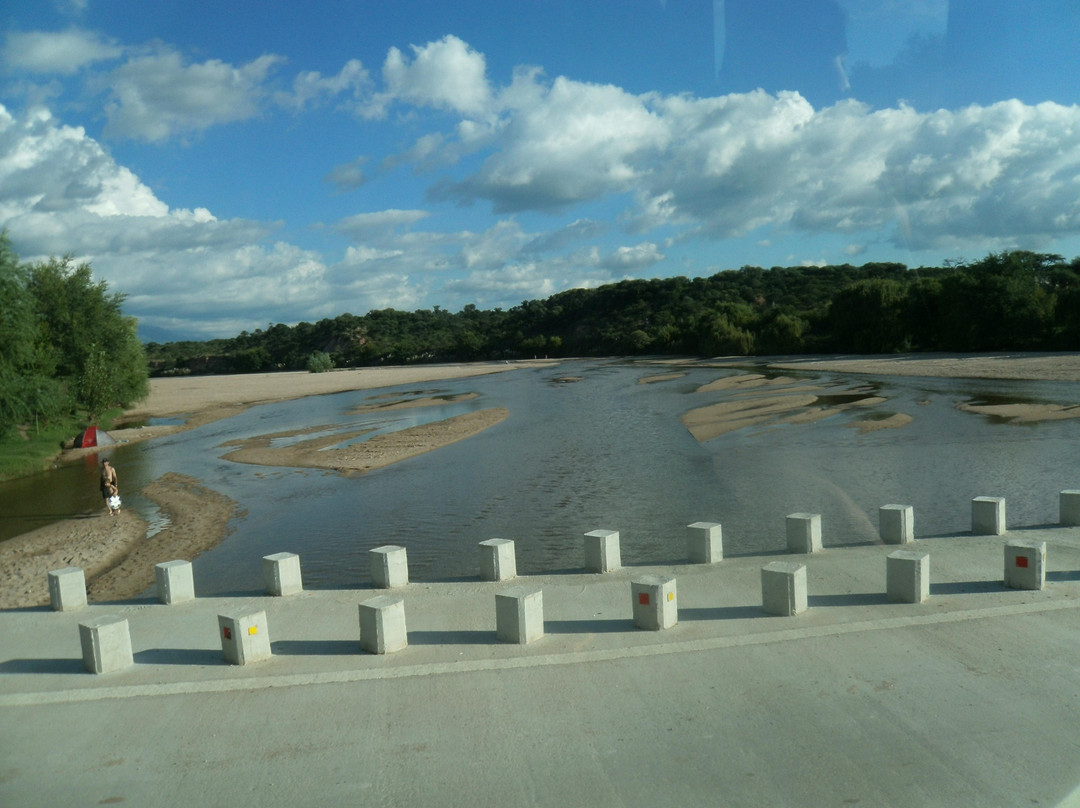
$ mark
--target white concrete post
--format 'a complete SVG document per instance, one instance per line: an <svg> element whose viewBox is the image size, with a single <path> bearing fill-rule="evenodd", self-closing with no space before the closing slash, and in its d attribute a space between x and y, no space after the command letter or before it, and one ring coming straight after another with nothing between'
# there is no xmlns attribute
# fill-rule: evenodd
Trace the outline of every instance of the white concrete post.
<svg viewBox="0 0 1080 808"><path fill-rule="evenodd" d="M158 601L164 604L170 605L194 600L193 569L191 562L184 560L173 560L155 565L155 576Z"/></svg>
<svg viewBox="0 0 1080 808"><path fill-rule="evenodd" d="M910 603L923 603L929 596L929 553L897 549L886 558L886 591L888 601Z"/></svg>
<svg viewBox="0 0 1080 808"><path fill-rule="evenodd" d="M70 611L87 606L87 599L85 577L83 570L77 567L67 567L48 572L48 582L51 608L55 611Z"/></svg>
<svg viewBox="0 0 1080 808"><path fill-rule="evenodd" d="M1004 550L1004 585L1009 588L1029 590L1042 590L1045 583L1046 542L1037 541L1011 540L1006 542Z"/></svg>
<svg viewBox="0 0 1080 808"><path fill-rule="evenodd" d="M598 529L585 534L585 546L586 572L603 573L621 569L620 536L618 531Z"/></svg>
<svg viewBox="0 0 1080 808"><path fill-rule="evenodd" d="M1003 535L1006 531L1006 504L1004 498L994 497L975 497L971 503L972 532L981 535Z"/></svg>
<svg viewBox="0 0 1080 808"><path fill-rule="evenodd" d="M884 544L906 544L914 541L913 526L913 505L888 504L879 508L879 531Z"/></svg>
<svg viewBox="0 0 1080 808"><path fill-rule="evenodd" d="M500 581L511 580L517 576L516 567L515 548L514 541L496 538L479 542L480 570L480 578L487 581Z"/></svg>
<svg viewBox="0 0 1080 808"><path fill-rule="evenodd" d="M687 526L687 553L690 563L701 564L711 564L723 559L722 527L720 523L705 522L695 522Z"/></svg>
<svg viewBox="0 0 1080 808"><path fill-rule="evenodd" d="M266 592L274 596L286 596L298 593L303 591L300 561L298 554L282 552L263 557L263 575Z"/></svg>
<svg viewBox="0 0 1080 808"><path fill-rule="evenodd" d="M526 644L544 637L543 598L541 588L516 587L496 594L496 635L499 640L511 643Z"/></svg>
<svg viewBox="0 0 1080 808"><path fill-rule="evenodd" d="M372 578L376 587L385 589L401 587L409 584L409 578L406 548L392 545L386 545L372 549L369 553L369 558Z"/></svg>
<svg viewBox="0 0 1080 808"><path fill-rule="evenodd" d="M806 566L793 562L773 562L761 568L761 577L763 610L769 614L784 616L792 616L806 611L808 604Z"/></svg>
<svg viewBox="0 0 1080 808"><path fill-rule="evenodd" d="M808 554L822 550L821 525L821 514L795 513L786 516L786 531L788 548L790 553Z"/></svg>
<svg viewBox="0 0 1080 808"><path fill-rule="evenodd" d="M218 619L223 654L226 661L235 665L245 665L268 659L272 656L267 620L265 611L255 611L241 608L219 614Z"/></svg>
<svg viewBox="0 0 1080 808"><path fill-rule="evenodd" d="M656 631L673 627L678 621L676 578L649 575L631 580L631 589L634 625L640 629Z"/></svg>
<svg viewBox="0 0 1080 808"><path fill-rule="evenodd" d="M403 598L384 595L372 598L359 604L358 610L361 648L373 654L388 654L404 649L408 644Z"/></svg>
<svg viewBox="0 0 1080 808"><path fill-rule="evenodd" d="M1060 492L1059 497L1059 524L1073 526L1080 525L1080 490L1065 490Z"/></svg>
<svg viewBox="0 0 1080 808"><path fill-rule="evenodd" d="M92 619L78 625L84 664L88 672L102 674L124 669L133 665L133 656L128 623L127 619L114 615L108 615Z"/></svg>

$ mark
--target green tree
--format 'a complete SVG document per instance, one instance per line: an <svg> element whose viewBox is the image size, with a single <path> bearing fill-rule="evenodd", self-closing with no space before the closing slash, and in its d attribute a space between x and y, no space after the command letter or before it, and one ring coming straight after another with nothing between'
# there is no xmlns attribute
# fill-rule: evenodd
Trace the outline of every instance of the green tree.
<svg viewBox="0 0 1080 808"><path fill-rule="evenodd" d="M114 392L116 388L115 375L115 368L107 353L95 344L90 346L77 383L77 400L86 409L88 419L93 422L114 403Z"/></svg>
<svg viewBox="0 0 1080 808"><path fill-rule="evenodd" d="M122 313L123 294L110 294L104 281L95 283L89 263L74 266L69 256L61 259L52 259L29 267L28 289L32 296L41 331L41 340L57 377L68 382L79 406L99 411L100 400L105 400L104 407L125 406L146 396L148 389L148 374L145 352L136 335L136 321ZM91 371L96 381L89 381L86 367L96 368L103 351L109 366L109 373L103 378L98 370ZM97 390L102 384L105 388L94 393L93 408L82 397L84 390Z"/></svg>
<svg viewBox="0 0 1080 808"><path fill-rule="evenodd" d="M906 328L903 316L905 309L905 286L894 280L882 279L869 279L859 281L834 296L829 311L829 321L836 344L840 350L867 353L890 353L906 348Z"/></svg>
<svg viewBox="0 0 1080 808"><path fill-rule="evenodd" d="M44 349L33 297L29 289L29 272L19 262L6 232L0 232L0 437L9 436L19 426L39 425L64 413L68 408L68 402L63 386L52 378L54 369L48 353Z"/></svg>

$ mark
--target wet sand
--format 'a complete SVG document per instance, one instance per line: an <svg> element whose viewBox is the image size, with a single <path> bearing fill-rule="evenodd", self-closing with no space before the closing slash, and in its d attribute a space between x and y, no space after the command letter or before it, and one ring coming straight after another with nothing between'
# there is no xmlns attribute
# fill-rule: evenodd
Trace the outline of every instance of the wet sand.
<svg viewBox="0 0 1080 808"><path fill-rule="evenodd" d="M58 522L0 543L0 609L47 605L49 601L47 577L49 571L70 566L82 567L87 579L88 600L94 602L128 599L154 585L154 568L157 563L178 559L190 560L219 543L227 534L228 522L236 513L236 504L230 499L205 487L191 477L169 472L143 488L142 493L159 505L169 520L166 526L147 539L147 523L133 512L124 509L111 518L103 508L98 514Z"/></svg>

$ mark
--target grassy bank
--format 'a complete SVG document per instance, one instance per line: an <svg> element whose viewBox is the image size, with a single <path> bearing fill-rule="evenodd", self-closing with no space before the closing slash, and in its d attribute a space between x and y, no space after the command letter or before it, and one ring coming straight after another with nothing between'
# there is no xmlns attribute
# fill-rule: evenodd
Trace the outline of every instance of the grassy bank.
<svg viewBox="0 0 1080 808"><path fill-rule="evenodd" d="M61 453L63 446L73 440L87 425L85 418L72 418L37 428L29 427L15 432L4 440L0 440L0 482L40 472L52 466ZM116 408L98 420L98 425L107 430L123 411Z"/></svg>

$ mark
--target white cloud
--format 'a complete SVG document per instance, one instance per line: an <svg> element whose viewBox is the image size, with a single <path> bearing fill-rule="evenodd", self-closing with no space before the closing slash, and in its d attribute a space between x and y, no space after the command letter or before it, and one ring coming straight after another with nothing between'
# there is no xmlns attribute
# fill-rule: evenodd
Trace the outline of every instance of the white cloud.
<svg viewBox="0 0 1080 808"><path fill-rule="evenodd" d="M376 237L385 234L402 227L407 227L420 221L430 215L427 211L419 210L403 210L391 209L380 211L353 215L338 222L334 227L341 233L357 240Z"/></svg>
<svg viewBox="0 0 1080 808"><path fill-rule="evenodd" d="M246 120L259 114L266 95L264 84L270 71L282 61L281 57L265 54L239 68L216 59L188 65L177 51L162 48L153 53L135 58L108 74L103 80L109 89L110 98L105 108L108 119L107 136L158 142L178 134L198 133L215 125Z"/></svg>
<svg viewBox="0 0 1080 808"><path fill-rule="evenodd" d="M371 93L373 85L370 75L359 60L349 60L337 75L326 77L316 71L303 71L294 78L291 93L277 93L275 97L278 103L282 106L300 111L309 106L320 102L325 98L331 98L348 92L353 102L359 102Z"/></svg>
<svg viewBox="0 0 1080 808"><path fill-rule="evenodd" d="M123 54L122 48L110 40L90 31L71 29L63 32L11 32L6 35L3 51L3 61L10 69L23 70L36 73L70 75L95 62L116 59Z"/></svg>
<svg viewBox="0 0 1080 808"><path fill-rule="evenodd" d="M392 98L423 106L431 106L455 111L470 116L483 115L491 104L491 92L486 77L486 59L457 37L449 35L440 40L421 47L412 46L413 56L411 61L396 47L390 49L383 67L383 79Z"/></svg>
<svg viewBox="0 0 1080 808"><path fill-rule="evenodd" d="M367 162L367 157L361 157L349 163L336 166L325 176L325 180L335 185L342 191L352 190L360 187L368 182L368 177L363 167Z"/></svg>
<svg viewBox="0 0 1080 808"><path fill-rule="evenodd" d="M659 227L680 228L684 236L737 237L766 226L825 233L891 230L895 243L914 249L935 249L968 241L978 250L1032 245L1080 233L1080 107L1048 103L1032 106L1016 101L924 114L907 107L875 110L852 100L816 111L799 93L768 94L761 91L720 97L632 95L616 87L600 86L559 78L544 87L542 74L534 70L515 74L512 90L499 97L500 122L489 130L488 153L479 168L461 179L437 181L430 190L433 200L488 201L496 212L549 211L632 193L633 204L625 208L621 219L632 231L645 232ZM446 133L432 144L454 143L456 137Z"/></svg>
<svg viewBox="0 0 1080 808"><path fill-rule="evenodd" d="M614 86L587 84L559 77L542 93L522 93L518 87L515 98L527 105L509 112L509 119L500 130L497 149L477 173L462 182L440 188L440 196L456 196L467 200L490 199L498 212L532 209L557 209L604 195L630 190L670 137L670 132L648 106L649 98L636 97Z"/></svg>
<svg viewBox="0 0 1080 808"><path fill-rule="evenodd" d="M618 248L600 262L598 266L615 271L628 273L639 272L652 266L663 260L664 256L653 242L646 242L638 245Z"/></svg>
<svg viewBox="0 0 1080 808"><path fill-rule="evenodd" d="M46 109L39 107L27 111L17 119L0 104L0 219L9 220L23 214L57 215L67 211L84 211L95 215L164 216L169 209L127 169L116 164L96 142L88 137L82 127L61 126Z"/></svg>

